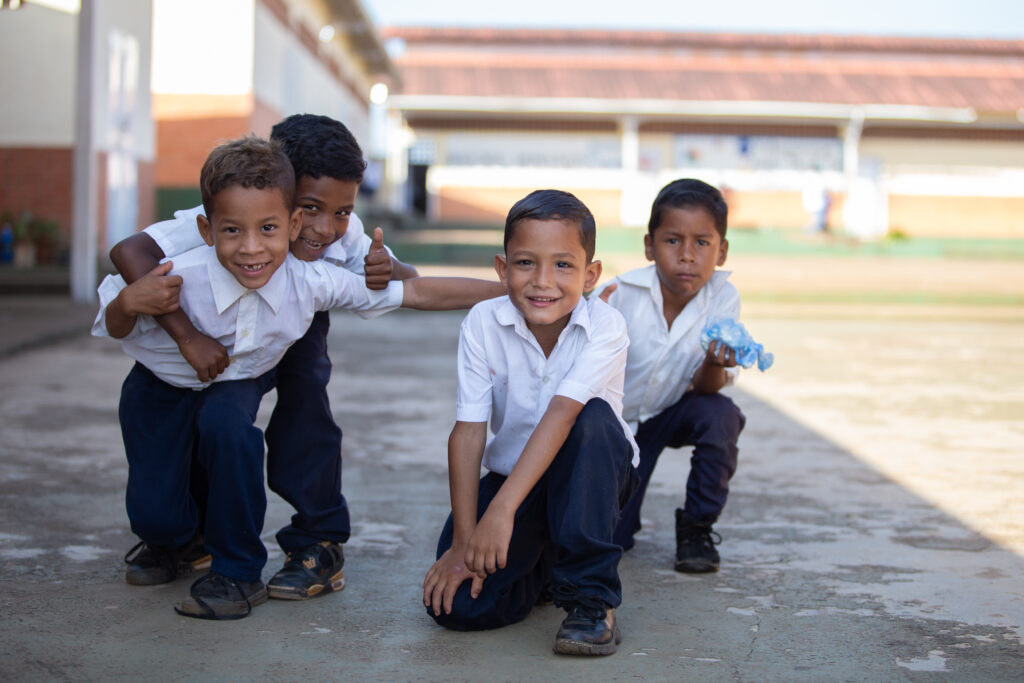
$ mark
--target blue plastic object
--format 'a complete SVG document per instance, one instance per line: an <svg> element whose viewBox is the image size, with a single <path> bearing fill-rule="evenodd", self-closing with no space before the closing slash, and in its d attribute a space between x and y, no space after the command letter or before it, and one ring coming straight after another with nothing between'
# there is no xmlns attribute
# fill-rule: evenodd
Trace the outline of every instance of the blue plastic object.
<svg viewBox="0 0 1024 683"><path fill-rule="evenodd" d="M708 319L701 333L700 343L702 348L707 351L712 341L717 341L730 347L735 353L737 363L745 368L751 368L756 362L758 369L762 372L770 368L774 360L773 354L764 351L764 347L759 343L755 342L742 324L731 318Z"/></svg>

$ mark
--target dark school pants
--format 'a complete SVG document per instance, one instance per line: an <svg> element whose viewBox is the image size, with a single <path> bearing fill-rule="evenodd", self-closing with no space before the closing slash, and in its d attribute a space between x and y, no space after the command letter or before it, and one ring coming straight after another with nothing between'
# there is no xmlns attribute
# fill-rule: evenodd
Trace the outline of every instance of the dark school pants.
<svg viewBox="0 0 1024 683"><path fill-rule="evenodd" d="M206 547L212 556L211 570L241 581L256 581L266 561L266 550L260 538L266 507L263 473L263 434L254 424L262 396L273 387L273 370L255 379L216 382L200 392L167 384L137 362L123 384L119 412L122 434L129 465L126 505L132 531L148 544L165 547L182 546L202 530ZM205 469L209 485L205 525L201 530L199 509L190 491L190 471L194 460Z"/></svg>
<svg viewBox="0 0 1024 683"><path fill-rule="evenodd" d="M721 394L698 394L691 391L684 394L678 402L641 424L635 437L640 450L639 487L624 508L614 538L626 550L634 545L633 535L640 529L640 512L644 496L659 456L666 447L678 448L689 445L694 446L683 509L686 514L697 521L713 523L724 508L728 494L728 484L737 467L738 455L737 440L745 424L745 417L732 400Z"/></svg>
<svg viewBox="0 0 1024 683"><path fill-rule="evenodd" d="M330 323L329 311L321 311L316 314L307 333L291 346L277 366L277 401L266 431L268 487L296 509L291 522L277 533L276 540L287 554L322 541L345 543L350 535L350 519L347 503L341 491L341 453L342 431L333 418L327 393L332 367L327 351L327 339Z"/></svg>
<svg viewBox="0 0 1024 683"><path fill-rule="evenodd" d="M471 581L463 582L454 596L452 613L435 616L430 608L426 611L441 625L455 630L476 630L498 628L525 619L548 583L557 591L560 586L599 599L616 608L621 602L621 586L617 568L623 550L611 540L621 504L637 481L632 463L633 451L613 410L605 401L595 398L585 405L568 437L548 469L516 511L506 567L488 576L477 599L470 596ZM478 520L507 477L491 472L481 479L478 500ZM450 514L438 541L437 558L452 546L453 522Z"/></svg>

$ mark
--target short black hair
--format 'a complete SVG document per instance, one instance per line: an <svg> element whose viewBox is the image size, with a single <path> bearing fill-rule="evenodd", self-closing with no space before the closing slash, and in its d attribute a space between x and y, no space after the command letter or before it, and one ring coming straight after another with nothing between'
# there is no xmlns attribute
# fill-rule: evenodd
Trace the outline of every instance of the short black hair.
<svg viewBox="0 0 1024 683"><path fill-rule="evenodd" d="M212 220L215 196L232 185L260 189L280 189L286 209L291 211L294 200L296 178L288 159L278 143L253 136L247 136L222 143L210 152L201 169L200 186L205 216Z"/></svg>
<svg viewBox="0 0 1024 683"><path fill-rule="evenodd" d="M362 182L367 165L360 147L352 134L345 125L327 116L308 114L296 114L286 118L272 127L271 139L279 142L292 164L296 179L306 176L317 178L325 176L344 181Z"/></svg>
<svg viewBox="0 0 1024 683"><path fill-rule="evenodd" d="M710 215L721 238L725 239L727 227L728 208L722 193L715 187L697 179L678 179L662 188L653 203L648 228L651 235L661 223L663 210L667 208L680 208L697 207L705 209Z"/></svg>
<svg viewBox="0 0 1024 683"><path fill-rule="evenodd" d="M584 203L571 193L559 190L545 189L532 192L514 204L507 215L504 232L504 247L505 251L518 223L524 220L557 220L575 223L580 231L580 239L585 251L588 264L593 259L596 239L596 226L594 217Z"/></svg>

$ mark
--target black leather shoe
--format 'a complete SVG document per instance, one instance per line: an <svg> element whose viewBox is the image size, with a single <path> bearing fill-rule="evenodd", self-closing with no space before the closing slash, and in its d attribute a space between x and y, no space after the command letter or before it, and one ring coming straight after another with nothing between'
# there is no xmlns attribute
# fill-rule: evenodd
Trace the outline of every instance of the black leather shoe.
<svg viewBox="0 0 1024 683"><path fill-rule="evenodd" d="M677 508L675 512L676 522L676 551L674 569L679 572L688 573L705 573L718 571L720 564L720 556L714 546L721 542L721 537L714 531L710 523L702 523L690 517L681 509Z"/></svg>
<svg viewBox="0 0 1024 683"><path fill-rule="evenodd" d="M250 582L234 579L214 572L210 572L194 582L190 590L190 596L184 599L175 609L178 614L189 617L212 620L231 620L244 618L249 615L253 607L267 602L267 593L265 585L259 580Z"/></svg>
<svg viewBox="0 0 1024 683"><path fill-rule="evenodd" d="M345 584L343 571L344 559L342 548L339 544L325 541L307 547L295 553L289 553L283 568L275 574L267 585L270 598L297 600L307 599L323 593L343 590Z"/></svg>
<svg viewBox="0 0 1024 683"><path fill-rule="evenodd" d="M586 656L613 655L622 637L615 620L615 610L598 599L581 596L571 607L566 607L568 614L556 634L554 652L558 654Z"/></svg>

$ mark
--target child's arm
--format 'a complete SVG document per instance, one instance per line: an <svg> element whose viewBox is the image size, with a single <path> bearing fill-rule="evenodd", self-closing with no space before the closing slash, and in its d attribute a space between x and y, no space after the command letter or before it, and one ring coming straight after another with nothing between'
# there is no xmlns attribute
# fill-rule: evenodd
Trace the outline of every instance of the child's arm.
<svg viewBox="0 0 1024 683"><path fill-rule="evenodd" d="M384 246L382 229L378 226L374 231L372 241L364 260L364 271L367 289L380 290L386 288L388 282L392 280L405 280L419 276L418 272L413 266L404 263L392 256Z"/></svg>
<svg viewBox="0 0 1024 683"><path fill-rule="evenodd" d="M470 308L481 301L507 294L507 288L499 282L472 278L454 277L418 277L404 281L402 307L423 310L449 310Z"/></svg>
<svg viewBox="0 0 1024 683"><path fill-rule="evenodd" d="M468 579L472 579L471 594L474 598L479 595L483 582L483 575L470 573L465 562L466 546L476 526L476 517L480 467L487 434L486 422L466 422L458 421L452 431L448 443L449 478L453 523L453 538L451 547L436 561L425 576L423 599L425 605L439 615L442 609L450 615L454 595L459 586Z"/></svg>
<svg viewBox="0 0 1024 683"><path fill-rule="evenodd" d="M174 267L171 261L158 265L148 273L120 291L117 297L107 305L105 314L106 328L111 337L119 339L125 337L132 332L136 324L138 315L144 314L155 316L167 313L178 309L178 293L183 279L176 275L166 275ZM154 280L159 284L154 286Z"/></svg>
<svg viewBox="0 0 1024 683"><path fill-rule="evenodd" d="M177 309L172 312L156 316L156 321L176 343L183 357L197 373L197 378L203 382L211 381L227 367L229 361L226 349L217 341L199 332L194 326L184 311ZM132 284L154 269L166 255L154 239L143 231L122 240L111 249L110 256L112 262L127 283ZM165 284L153 279L147 285L151 296Z"/></svg>
<svg viewBox="0 0 1024 683"><path fill-rule="evenodd" d="M692 383L695 393L704 394L716 393L728 383L726 368L737 367L735 352L726 345L716 340L711 342L701 365L694 374Z"/></svg>
<svg viewBox="0 0 1024 683"><path fill-rule="evenodd" d="M467 544L465 555L465 563L470 572L478 575L494 573L497 569L505 567L512 533L515 513L521 503L547 470L568 436L584 404L564 396L556 395L551 400L544 414L528 440L518 461L481 518Z"/></svg>

